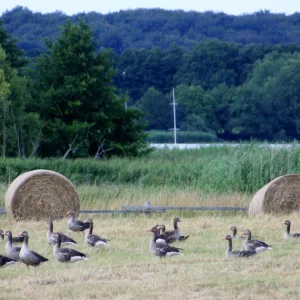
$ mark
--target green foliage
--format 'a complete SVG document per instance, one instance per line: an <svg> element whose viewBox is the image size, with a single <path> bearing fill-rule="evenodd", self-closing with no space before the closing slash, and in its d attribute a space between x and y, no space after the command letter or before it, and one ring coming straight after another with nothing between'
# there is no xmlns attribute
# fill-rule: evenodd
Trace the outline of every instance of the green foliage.
<svg viewBox="0 0 300 300"><path fill-rule="evenodd" d="M18 74L17 70L12 68L10 63L7 61L6 54L0 45L0 125L1 123L0 137L2 142L0 147L2 156L26 156L30 154L32 145L32 136L29 134L34 131L38 125L30 122L26 110L26 106L31 97L30 85L28 79Z"/></svg>
<svg viewBox="0 0 300 300"><path fill-rule="evenodd" d="M228 85L236 85L238 81L238 75L236 65L240 46L236 44L223 42L213 39L202 43L199 43L183 56L183 61L174 79L177 84L183 83L187 85L199 85L206 89L211 88L218 84L225 83Z"/></svg>
<svg viewBox="0 0 300 300"><path fill-rule="evenodd" d="M59 34L59 27L68 20L77 21L82 17L93 30L95 38L98 44L105 48L112 48L118 55L127 49L136 49L158 47L162 49L168 49L172 44L176 44L186 50L190 49L198 43L212 38L216 38L222 41L229 41L245 45L262 43L266 45L283 44L289 44L299 45L299 29L298 25L300 16L296 13L292 15L276 14L260 12L238 16L228 15L223 13L186 11L179 10L147 9L125 10L104 15L96 12L82 13L72 16L68 16L59 11L48 14L34 13L27 8L18 6L13 9L2 14L2 18L5 28L9 33L18 38L20 47L26 51L27 56L34 57L45 51L43 40L45 36L54 41Z"/></svg>
<svg viewBox="0 0 300 300"><path fill-rule="evenodd" d="M6 53L6 60L12 68L13 79L8 79L8 68L0 79L9 85L9 97L2 104L2 108L9 107L8 114L2 109L2 119L5 118L5 126L0 127L0 138L3 142L4 154L28 157L35 154L37 146L40 156L61 156L70 150L70 145L80 146L70 152L73 158L96 154L103 142L108 155L138 155L148 151L145 143L144 122L148 124L147 130L166 130L172 126L171 90L176 87L177 115L178 127L186 131L202 131L227 140L248 139L287 141L300 138L299 63L299 14L288 16L262 11L250 15L230 16L223 13L171 11L159 9L140 9L102 15L95 12L83 13L69 17L60 12L45 15L31 12L28 8L18 7L2 15L0 26L0 42ZM29 69L35 82L32 88L28 79L16 76L16 68L22 66L23 59L15 38L11 34L19 38L18 44L32 59ZM46 36L47 40L46 48L42 39ZM130 109L124 111L125 101ZM142 108L143 116L136 108ZM33 64L39 56L38 65Z"/></svg>
<svg viewBox="0 0 300 300"><path fill-rule="evenodd" d="M6 60L10 63L11 67L15 68L19 68L24 66L26 63L25 59L22 57L23 53L23 51L18 48L17 43L17 39L12 37L13 36L9 35L3 27L3 22L0 18L0 45L4 50L6 54Z"/></svg>
<svg viewBox="0 0 300 300"><path fill-rule="evenodd" d="M152 129L156 129L165 130L169 129L170 125L171 115L171 105L170 107L171 99L170 94L166 95L153 88L149 88L140 100L138 106L144 111L145 115L145 121L147 121L147 129L151 130Z"/></svg>
<svg viewBox="0 0 300 300"><path fill-rule="evenodd" d="M181 122L187 123L191 117L196 115L204 124L204 126L197 128L197 127L193 130L201 130L208 127L212 128L216 127L214 123L216 122L213 113L215 104L214 99L207 93L204 90L200 85L196 86L194 85L188 86L184 85L180 85L176 87L176 100L181 108L182 107L183 113L181 117L182 121ZM196 126L196 124L193 125Z"/></svg>
<svg viewBox="0 0 300 300"><path fill-rule="evenodd" d="M47 41L48 52L41 56L37 64L36 92L38 91L36 103L33 107L33 111L37 111L44 119L46 123L40 150L41 156L59 156L69 151L75 157L81 157L89 155L95 155L99 146L105 142L105 148L111 150L107 155L137 155L146 148L144 126L138 123L142 114L136 109L125 109L124 104L125 99L116 95L112 83L113 71L111 65L110 51L103 51L96 53L92 32L87 24L82 19L77 25L67 22L62 29L62 33L56 42ZM76 149L82 144L80 151Z"/></svg>
<svg viewBox="0 0 300 300"><path fill-rule="evenodd" d="M98 184L102 183L115 184L136 184L144 186L158 186L183 188L187 186L198 189L204 192L224 193L233 192L253 193L270 181L279 176L292 173L300 174L300 149L298 144L288 147L272 147L267 144L256 144L252 143L247 145L233 146L216 145L192 150L158 150L145 157L133 158L113 158L109 160L100 160L80 159L63 161L59 159L0 159L0 182L6 182L10 181L23 172L38 169L48 169L56 171L67 177L75 184Z"/></svg>
<svg viewBox="0 0 300 300"><path fill-rule="evenodd" d="M275 52L268 55L261 61L257 61L254 66L253 72L247 81L237 89L236 98L232 105L232 126L238 127L240 131L246 135L262 139L272 139L281 137L283 140L298 136L300 132L298 128L300 108L300 92L299 88L300 82L300 78L298 70L300 66L300 53L288 54L289 53L280 54Z"/></svg>
<svg viewBox="0 0 300 300"><path fill-rule="evenodd" d="M212 112L214 120L214 128L217 133L222 136L223 135L227 137L232 134L232 128L230 125L231 117L232 117L231 113L230 108L234 101L234 98L236 94L236 88L233 86L230 87L223 83L208 91L209 96L213 98L213 112Z"/></svg>

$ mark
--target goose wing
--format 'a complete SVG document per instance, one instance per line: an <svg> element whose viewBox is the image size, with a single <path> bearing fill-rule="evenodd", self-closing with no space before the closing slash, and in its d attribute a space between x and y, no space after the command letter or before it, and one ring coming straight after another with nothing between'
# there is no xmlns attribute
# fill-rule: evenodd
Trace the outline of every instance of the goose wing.
<svg viewBox="0 0 300 300"><path fill-rule="evenodd" d="M68 248L60 248L59 251L59 253L65 257L67 261L70 261L72 257L76 257L77 256L82 257L86 257L86 255L85 254L78 251L74 249Z"/></svg>
<svg viewBox="0 0 300 300"><path fill-rule="evenodd" d="M70 243L77 244L77 242L63 233L62 232L58 232L58 234L60 234L62 244L63 243Z"/></svg>
<svg viewBox="0 0 300 300"><path fill-rule="evenodd" d="M0 267L2 267L6 266L10 264L17 263L17 261L8 257L1 255L0 256Z"/></svg>
<svg viewBox="0 0 300 300"><path fill-rule="evenodd" d="M169 245L165 244L157 244L157 248L161 255L163 256L167 255L167 254L172 252L175 253L180 253L181 248L173 247Z"/></svg>
<svg viewBox="0 0 300 300"><path fill-rule="evenodd" d="M37 257L41 262L45 262L49 260L36 252L31 250L31 254Z"/></svg>
<svg viewBox="0 0 300 300"><path fill-rule="evenodd" d="M158 236L157 238L159 238L166 241L166 243L172 243L178 240L177 234L176 234L175 230L170 231L166 232L165 232Z"/></svg>
<svg viewBox="0 0 300 300"><path fill-rule="evenodd" d="M237 257L248 257L253 256L257 254L257 252L253 251L241 251L235 250L237 251L232 251L232 254Z"/></svg>
<svg viewBox="0 0 300 300"><path fill-rule="evenodd" d="M97 244L107 244L108 242L107 240L97 235L89 235L87 238L87 243L91 245L91 246L95 246Z"/></svg>
<svg viewBox="0 0 300 300"><path fill-rule="evenodd" d="M251 251L262 251L268 249L272 249L272 247L264 242L259 240L252 240L248 242L249 248L248 250Z"/></svg>

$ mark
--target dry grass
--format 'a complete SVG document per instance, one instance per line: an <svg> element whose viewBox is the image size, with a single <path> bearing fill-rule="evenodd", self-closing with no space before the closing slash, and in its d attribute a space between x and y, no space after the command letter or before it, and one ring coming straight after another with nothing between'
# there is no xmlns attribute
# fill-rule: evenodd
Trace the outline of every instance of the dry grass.
<svg viewBox="0 0 300 300"><path fill-rule="evenodd" d="M115 185L103 184L101 185L92 185L94 186L81 185L77 187L77 191L81 200L81 209L120 209L122 205L144 205L145 201L150 200L153 206L225 206L248 207L252 196L238 193L224 194L222 196L215 194L209 194L203 193L200 189L190 188L175 190L167 187L161 188L146 187L135 185Z"/></svg>
<svg viewBox="0 0 300 300"><path fill-rule="evenodd" d="M41 266L29 270L22 264L0 269L1 289L0 299L167 299L299 299L300 291L300 260L299 256L300 240L283 240L283 221L288 218L292 221L291 231L295 232L300 226L299 216L295 214L288 216L264 216L254 219L249 219L246 213L231 214L202 212L189 216L182 216L181 231L191 236L187 241L180 243L185 255L160 260L149 252L149 241L152 235L146 230L158 223L164 223L169 228L175 215L170 213L164 215L115 217L109 216L93 216L95 227L94 231L111 241L110 247L96 251L87 247L83 242L83 235L68 232L65 219L54 223L54 231L64 231L78 241L77 249L88 253L89 260L66 265L56 262L52 254L52 247L46 243L46 224L37 222L16 222L6 217L0 217L0 229L10 229L15 234L23 230L28 230L30 237L29 246L51 260ZM257 237L273 245L273 250L265 252L251 258L225 259L224 254L228 243L221 239L229 233L228 228L232 225L236 225L239 231L249 228ZM234 240L234 249L240 249L240 243ZM4 253L4 245L0 245L1 253ZM80 215L81 220L91 216Z"/></svg>

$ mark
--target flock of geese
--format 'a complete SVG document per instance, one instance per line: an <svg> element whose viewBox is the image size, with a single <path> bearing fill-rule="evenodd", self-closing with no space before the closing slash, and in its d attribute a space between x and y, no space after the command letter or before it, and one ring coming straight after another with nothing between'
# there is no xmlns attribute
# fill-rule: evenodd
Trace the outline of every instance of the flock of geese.
<svg viewBox="0 0 300 300"><path fill-rule="evenodd" d="M49 260L33 250L29 249L28 244L29 236L27 230L20 233L18 237L13 237L11 231L4 231L0 230L0 238L4 239L5 235L7 238L7 242L5 246L5 251L7 256L0 255L0 267L8 266L20 262L24 263L27 267L31 266L35 267ZM85 254L72 248L61 247L65 245L77 245L76 241L61 232L53 232L53 223L50 219L47 223L48 224L47 239L49 244L53 245L53 255L57 261L62 263L75 262L81 260L88 260ZM92 219L89 219L85 222L79 220L75 220L75 215L73 211L69 211L66 215L70 215L67 225L70 230L76 232L82 232L87 229L88 229L85 235L84 240L87 245L93 247L97 247L105 245L108 245L108 240L93 234L93 223ZM22 247L18 247L13 244L19 243L22 242Z"/></svg>
<svg viewBox="0 0 300 300"><path fill-rule="evenodd" d="M237 229L235 226L231 226L229 230L232 230L232 235L226 235L224 239L228 241L228 247L225 253L225 257L248 257L253 256L266 250L272 250L272 247L266 243L260 240L256 239L252 239L252 235L250 230L245 230L242 236L237 236ZM185 240L190 236L182 236L177 224L181 220L178 218L174 218L174 230L167 232L165 230L165 225L156 225L149 230L153 233L153 238L150 242L150 251L155 255L161 257L171 256L178 255L183 255L180 248L175 247L168 245L176 241L181 241ZM286 230L284 233L284 238L300 238L300 233L290 234L291 223L288 219L282 224L286 224ZM239 237L245 239L243 243L243 250L232 250L232 240Z"/></svg>
<svg viewBox="0 0 300 300"><path fill-rule="evenodd" d="M29 235L27 231L23 231L19 236L13 237L11 231L5 231L0 230L0 239L8 238L5 247L6 256L0 255L0 267L8 266L20 262L24 263L27 267L31 266L35 267L49 260L33 250L29 249L28 244ZM150 249L151 253L161 258L177 255L183 255L182 250L184 249L169 245L177 241L185 241L190 237L182 235L177 224L182 221L177 216L173 221L174 230L166 231L165 225L156 225L149 230L154 235L150 242ZM228 241L228 247L225 253L225 257L248 257L253 256L263 251L272 249L272 247L266 243L256 239L252 239L252 235L250 230L246 230L241 237L237 235L237 230L235 226L231 226L232 235L228 235L223 239ZM64 263L75 262L81 260L88 260L85 254L78 251L72 248L62 247L66 245L76 245L77 242L62 232L53 232L53 223L50 219L47 223L48 224L47 239L49 244L53 245L53 255L58 262ZM108 240L93 234L93 222L91 218L86 221L75 220L75 215L73 211L70 211L66 214L70 216L67 225L70 230L76 232L82 232L87 230L84 240L87 245L93 247L100 247L108 244ZM300 233L290 234L291 222L287 219L283 224L287 225L284 234L284 238L300 238ZM244 250L232 250L232 240L238 238L244 237L243 246ZM13 244L22 242L22 247L18 247Z"/></svg>

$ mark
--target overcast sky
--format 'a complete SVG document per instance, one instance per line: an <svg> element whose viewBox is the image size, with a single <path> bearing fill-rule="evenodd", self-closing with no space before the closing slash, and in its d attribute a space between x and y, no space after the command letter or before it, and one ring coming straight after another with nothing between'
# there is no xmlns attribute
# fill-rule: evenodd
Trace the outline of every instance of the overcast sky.
<svg viewBox="0 0 300 300"><path fill-rule="evenodd" d="M250 14L260 10L268 10L272 13L284 13L289 15L300 11L300 0L216 0L159 0L148 0L144 1L138 0L84 0L80 1L68 0L50 0L46 1L40 0L0 0L0 14L2 15L6 10L10 10L18 6L26 7L34 12L49 13L57 11L60 11L68 15L72 15L81 12L88 12L93 11L104 14L121 10L141 8L159 8L171 10L181 9L186 11L195 10L193 11L203 12L207 11L222 12L229 14L238 15L246 13Z"/></svg>

